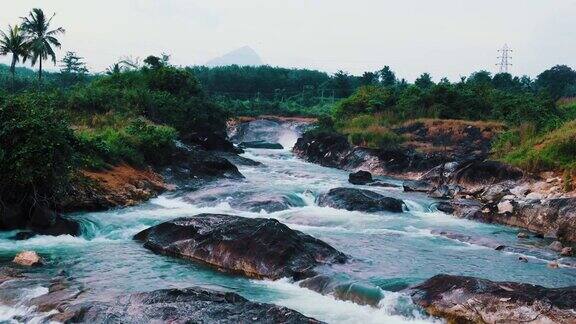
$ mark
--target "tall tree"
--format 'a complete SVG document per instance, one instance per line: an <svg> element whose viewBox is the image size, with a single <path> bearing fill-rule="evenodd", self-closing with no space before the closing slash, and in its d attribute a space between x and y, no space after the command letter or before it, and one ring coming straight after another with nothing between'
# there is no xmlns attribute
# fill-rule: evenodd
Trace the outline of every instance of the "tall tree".
<svg viewBox="0 0 576 324"><path fill-rule="evenodd" d="M420 88L423 89L428 89L434 85L430 74L428 73L422 73L415 81L415 85Z"/></svg>
<svg viewBox="0 0 576 324"><path fill-rule="evenodd" d="M18 25L13 26L8 26L8 34L0 30L0 55L5 55L12 54L12 58L10 68L10 72L12 76L12 84L14 87L16 64L20 61L21 57L24 63L28 57L28 44L25 37L24 33Z"/></svg>
<svg viewBox="0 0 576 324"><path fill-rule="evenodd" d="M373 85L377 83L378 81L378 74L373 72L364 72L362 76L360 78L360 83L365 86L368 85Z"/></svg>
<svg viewBox="0 0 576 324"><path fill-rule="evenodd" d="M61 73L66 74L84 74L88 72L84 58L79 56L73 51L68 51L62 59L60 67L61 67Z"/></svg>
<svg viewBox="0 0 576 324"><path fill-rule="evenodd" d="M538 75L535 83L537 88L538 89L547 92L555 101L565 95L567 88L571 86L576 85L576 73L573 69L568 66L564 65L557 65L545 71Z"/></svg>
<svg viewBox="0 0 576 324"><path fill-rule="evenodd" d="M334 74L333 78L333 82L336 93L337 98L344 98L349 96L352 92L352 87L349 74L341 70L339 70Z"/></svg>
<svg viewBox="0 0 576 324"><path fill-rule="evenodd" d="M382 70L379 72L382 85L385 86L394 86L397 80L396 79L395 73L391 70L389 66L384 66Z"/></svg>
<svg viewBox="0 0 576 324"><path fill-rule="evenodd" d="M50 25L55 14L54 14L48 19L42 10L38 8L34 8L29 14L28 17L22 17L23 20L22 27L28 34L31 53L31 60L32 66L39 62L39 71L38 75L40 82L42 78L42 62L50 57L55 65L56 63L56 55L54 51L53 46L57 48L61 47L60 41L55 37L60 34L64 34L65 30L61 27L51 30Z"/></svg>

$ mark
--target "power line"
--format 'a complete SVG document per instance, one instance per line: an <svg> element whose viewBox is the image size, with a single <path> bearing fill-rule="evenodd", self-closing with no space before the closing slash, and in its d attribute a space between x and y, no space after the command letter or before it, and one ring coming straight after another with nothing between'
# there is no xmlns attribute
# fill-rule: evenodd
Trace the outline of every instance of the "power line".
<svg viewBox="0 0 576 324"><path fill-rule="evenodd" d="M510 61L512 57L509 55L513 50L509 48L507 44L503 44L505 45L499 50L497 51L501 54L497 58L501 61L495 65L499 66L499 73L508 73L508 67L513 65L510 62Z"/></svg>

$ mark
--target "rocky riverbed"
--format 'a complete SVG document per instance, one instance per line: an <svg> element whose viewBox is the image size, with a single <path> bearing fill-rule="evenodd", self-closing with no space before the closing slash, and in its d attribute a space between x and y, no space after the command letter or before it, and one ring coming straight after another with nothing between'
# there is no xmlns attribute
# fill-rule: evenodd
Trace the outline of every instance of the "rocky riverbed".
<svg viewBox="0 0 576 324"><path fill-rule="evenodd" d="M546 322L569 323L576 318L575 306L564 299L573 300L575 278L574 258L561 252L569 245L556 233L555 238L505 226L473 220L472 214L486 210L496 211L509 197L483 201L495 184L517 183L526 177L503 165L467 160L437 168L410 152L407 159L382 162L370 152L368 162L346 162L332 167L379 165L371 174L361 173L350 177L349 172L305 162L288 151L305 126L268 120L244 127L244 135L235 139L236 143L247 142L254 131L267 143L280 143L284 149L249 148L240 156L221 141L199 138L197 142L229 148L225 151L211 151L188 144L167 168L154 170L170 188L158 197L140 205L97 212L78 212L61 216L79 226L78 237L38 235L15 240L18 231L0 232L0 320L23 322L67 321L72 322L138 322L159 321L313 323L434 323L443 318L454 323L537 319ZM420 182L409 182L379 175L375 170L384 170L387 165L406 168L408 176L420 175ZM12 262L16 253L35 250L42 262L33 267ZM340 161L340 157L314 155L318 161ZM313 143L321 148L331 145Z"/></svg>

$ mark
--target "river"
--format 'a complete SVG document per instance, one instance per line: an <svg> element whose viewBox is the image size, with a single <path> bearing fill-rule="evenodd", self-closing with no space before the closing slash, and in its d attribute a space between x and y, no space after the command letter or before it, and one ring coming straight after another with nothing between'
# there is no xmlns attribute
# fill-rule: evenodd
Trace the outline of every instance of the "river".
<svg viewBox="0 0 576 324"><path fill-rule="evenodd" d="M23 241L8 240L14 233L0 233L0 263L9 261L20 250L35 250L49 261L47 266L33 270L41 272L55 272L64 269L87 288L92 298L103 298L113 294L173 287L201 286L234 291L251 300L272 303L289 307L309 316L331 323L375 323L434 322L414 306L400 289L423 281L439 273L475 276L500 281L517 281L552 287L573 285L576 281L576 270L569 268L549 269L546 264L555 255L541 248L544 243L538 239L517 239L518 229L463 220L435 210L434 200L422 194L405 192L395 188L364 187L382 194L404 200L409 210L401 214L352 212L317 206L314 199L331 188L351 185L347 182L348 172L327 168L305 162L293 156L289 150L248 149L242 156L261 162L263 166L239 166L246 179L241 181L217 181L195 192L174 192L165 194L139 206L102 212L73 214L69 216L81 220L84 233L82 237L61 236L57 237L39 236ZM224 274L194 263L154 254L132 239L133 235L155 224L178 217L194 215L200 213L217 213L274 218L294 229L299 230L325 241L351 257L351 261L328 270L362 283L379 287L384 297L378 307L362 306L318 294L286 279L275 281L255 280ZM294 207L271 213L239 210L238 203L245 199L258 196L281 197ZM513 247L520 252L502 252L477 244L465 243L434 234L439 230L454 232ZM0 322L9 320L16 314L33 310L0 306ZM44 286L21 294L22 300L46 291ZM294 142L296 134L289 134L283 144L287 148ZM386 182L398 184L402 181L379 177ZM519 254L528 257L528 263L518 261Z"/></svg>

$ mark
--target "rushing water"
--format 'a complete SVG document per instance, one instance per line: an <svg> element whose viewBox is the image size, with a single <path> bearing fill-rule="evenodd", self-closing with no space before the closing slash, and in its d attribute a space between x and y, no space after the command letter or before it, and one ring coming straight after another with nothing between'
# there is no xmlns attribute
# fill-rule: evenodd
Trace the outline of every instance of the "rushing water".
<svg viewBox="0 0 576 324"><path fill-rule="evenodd" d="M518 240L516 229L458 219L433 209L434 200L420 194L404 193L400 189L367 187L382 194L403 199L410 210L400 214L382 212L371 214L318 207L314 201L318 195L334 187L347 186L347 172L307 163L294 157L289 150L250 149L243 156L262 162L263 166L238 168L247 179L237 182L219 181L195 192L166 194L140 206L104 212L75 214L70 216L82 220L84 237L61 236L57 237L39 236L23 241L8 240L13 233L0 233L0 263L9 261L17 252L26 249L35 250L50 261L48 265L35 271L55 272L64 269L91 291L90 295L99 298L112 294L197 285L234 291L251 300L273 303L292 308L312 317L332 323L375 323L430 322L434 321L422 315L399 289L422 281L436 274L443 273L475 276L495 280L527 282L552 287L576 284L576 271L570 268L550 269L545 264L555 256L541 247L546 243L537 239ZM201 213L216 213L233 214L249 217L267 217L277 219L291 227L323 240L353 258L348 264L329 269L355 280L380 287L385 297L377 308L337 300L300 287L289 280L262 281L224 274L190 262L154 254L132 240L132 236L145 228L176 217L194 215ZM255 213L235 209L237 202L255 197L282 197L294 206L287 210L270 213L263 212ZM518 253L501 252L479 245L461 242L433 234L437 229L465 234L517 248ZM31 310L0 306L0 321ZM46 287L37 287L22 295L23 300L46 292ZM282 138L284 146L289 147L295 136L286 134L284 128ZM528 263L518 262L519 252L530 258ZM393 179L382 179L392 183L401 183Z"/></svg>

